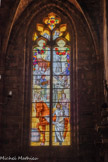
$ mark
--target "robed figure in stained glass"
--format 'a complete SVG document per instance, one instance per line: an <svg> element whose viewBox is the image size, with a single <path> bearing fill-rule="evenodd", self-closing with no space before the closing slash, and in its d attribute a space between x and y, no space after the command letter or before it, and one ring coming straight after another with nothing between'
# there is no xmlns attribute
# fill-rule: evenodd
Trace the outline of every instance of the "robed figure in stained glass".
<svg viewBox="0 0 108 162"><path fill-rule="evenodd" d="M59 142L59 145L62 145L62 143L64 140L63 134L64 132L64 112L62 108L60 103L57 103L56 108L58 108L54 111L53 116L55 115L56 116L56 120L52 123L55 125L55 142Z"/></svg>
<svg viewBox="0 0 108 162"><path fill-rule="evenodd" d="M36 118L40 119L39 120L39 121L36 125L36 127L38 130L41 135L42 133L42 137L43 136L41 141L41 145L44 145L45 143L45 137L46 125L49 125L49 109L46 103L43 102L39 96L38 98L38 103L36 100L36 108L35 106L36 110ZM42 131L41 132L40 127L42 127Z"/></svg>

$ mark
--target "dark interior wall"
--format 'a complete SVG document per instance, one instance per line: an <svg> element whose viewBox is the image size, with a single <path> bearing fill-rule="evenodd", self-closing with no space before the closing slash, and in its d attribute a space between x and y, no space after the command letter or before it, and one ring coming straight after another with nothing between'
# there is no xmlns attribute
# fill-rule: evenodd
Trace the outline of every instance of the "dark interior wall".
<svg viewBox="0 0 108 162"><path fill-rule="evenodd" d="M9 32L8 34L9 27L11 26L11 25L15 12L17 8L17 6L19 2L19 0L15 1L16 0L4 0L4 1L2 0L0 6L0 73L1 77L0 82L0 127L1 129L2 127L2 120L4 120L2 113L2 110L4 106L5 108L5 104L3 107L3 105L6 101L5 102L5 97L3 97L7 95L8 94L4 92L4 85L5 71L4 73L5 67L5 54L7 54L3 52L3 48L4 50L6 46L6 41L3 40L7 40ZM1 140L0 144L2 142L1 133L2 135L2 130L0 129L0 142Z"/></svg>
<svg viewBox="0 0 108 162"><path fill-rule="evenodd" d="M73 96L75 93L75 102L73 105L75 112L74 119L75 117L75 123L73 123L73 127L75 132L75 138L73 134L74 143L71 150L65 150L63 147L62 150L56 150L51 148L47 148L48 152L46 154L46 149L40 148L36 148L32 150L27 146L29 140L28 138L27 131L29 134L29 120L30 104L27 100L28 94L30 90L29 87L30 74L29 72L30 68L30 64L29 47L28 39L31 40L31 36L27 33L32 25L30 25L32 21L31 16L41 12L41 7L45 7L47 5L47 1L41 2L39 8L37 2L33 2L25 11L15 24L11 33L8 45L7 52L5 56L5 79L1 82L4 84L3 88L4 94L3 98L5 102L8 99L4 96L9 92L8 91L12 90L13 94L12 98L9 99L8 104L2 107L2 132L1 136L2 140L2 153L6 155L22 154L25 155L27 154L32 155L39 156L40 159L46 157L46 161L57 161L57 156L61 157L60 161L75 160L75 155L79 155L80 159L78 160L84 162L89 161L93 162L96 161L96 155L97 151L94 144L96 139L96 135L95 126L98 120L99 116L99 112L100 106L104 100L103 87L103 60L102 53L97 53L99 50L98 42L94 42L93 36L88 25L83 16L74 6L69 3L64 2L56 1L52 3L52 9L56 8L63 16L67 16L67 20L69 19L70 23L75 27L74 31L75 33L74 44L75 42L74 49L75 67L73 67L73 74L74 78L73 83L76 86L73 90ZM79 147L79 151L75 149ZM96 29L98 26L96 23ZM41 154L41 150L44 152ZM97 2L97 6L99 5Z"/></svg>
<svg viewBox="0 0 108 162"><path fill-rule="evenodd" d="M96 31L98 37L98 41L100 41L101 34L103 26L102 21L103 23L103 7L102 9L103 5L103 1L99 0L89 0L91 1L87 0L89 1L83 0L78 0L78 2L82 8L86 16L88 16L90 21L91 21L92 27L93 25L93 30L95 30L95 33Z"/></svg>
<svg viewBox="0 0 108 162"><path fill-rule="evenodd" d="M14 11L15 5L15 0L10 0L12 1L7 0L1 1L0 11L1 19L0 18L1 28L2 32L1 33L3 39L3 36L5 33L7 26L7 24L11 21L12 15L13 17L12 12Z"/></svg>

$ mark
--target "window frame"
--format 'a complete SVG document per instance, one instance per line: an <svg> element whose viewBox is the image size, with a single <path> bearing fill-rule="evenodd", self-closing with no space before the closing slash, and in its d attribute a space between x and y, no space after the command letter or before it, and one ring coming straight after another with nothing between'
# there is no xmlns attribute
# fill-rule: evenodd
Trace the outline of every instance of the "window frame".
<svg viewBox="0 0 108 162"><path fill-rule="evenodd" d="M78 102L77 98L78 95L76 91L77 85L77 37L75 25L73 22L73 20L62 12L53 7L53 9L44 10L40 13L36 14L32 19L30 23L28 24L28 28L26 33L25 46L25 64L29 65L27 67L25 66L25 90L24 101L25 99L24 110L25 116L24 121L23 136L22 141L24 148L28 149L30 151L34 152L36 151L41 157L41 153L40 153L43 149L43 151L47 149L46 156L50 153L54 151L55 152L58 154L58 151L56 151L56 149L63 153L63 151L65 155L65 151L69 151L69 150L74 152L74 150L78 149L78 129L77 124L78 112L77 107ZM41 16L42 18L45 13L46 15L50 12L52 12L52 10L61 17L63 16L65 18L64 20L64 24L67 23L69 30L71 41L71 46L70 44L71 50L71 60L74 60L70 67L71 71L70 75L72 82L70 89L72 90L71 94L71 113L72 111L71 118L71 145L69 146L61 146L63 147L55 146L56 147L50 146L46 146L44 147L38 146L38 151L34 145L34 147L30 146L30 128L31 130L30 123L30 115L32 99L32 94L31 89L32 85L31 81L32 69L32 48L33 46L31 34L32 36L35 31L36 26L36 22L40 23L39 22Z"/></svg>

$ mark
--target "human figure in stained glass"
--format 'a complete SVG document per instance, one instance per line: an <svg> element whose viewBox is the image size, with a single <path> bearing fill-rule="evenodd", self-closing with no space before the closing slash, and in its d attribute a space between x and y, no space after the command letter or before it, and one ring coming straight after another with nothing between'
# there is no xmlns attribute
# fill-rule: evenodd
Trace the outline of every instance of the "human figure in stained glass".
<svg viewBox="0 0 108 162"><path fill-rule="evenodd" d="M59 101L62 106L62 108L64 112L65 120L65 125L64 123L65 127L64 138L65 138L68 130L69 116L69 101L66 97L66 95L67 94L63 93L61 99Z"/></svg>
<svg viewBox="0 0 108 162"><path fill-rule="evenodd" d="M56 108L58 108L54 111L53 116L56 115L56 118L55 122L52 123L55 125L55 142L59 142L59 145L62 145L62 143L64 140L63 136L64 128L64 112L60 103L57 103Z"/></svg>
<svg viewBox="0 0 108 162"><path fill-rule="evenodd" d="M57 43L58 47L55 47L55 49L53 51L54 69L53 71L55 75L64 75L62 74L66 75L69 75L69 65L70 67L69 58L69 48L64 46L66 45L66 43L63 39L60 39Z"/></svg>
<svg viewBox="0 0 108 162"><path fill-rule="evenodd" d="M41 86L42 88L46 88L48 84L48 82L45 77L46 77L46 75L42 75L40 80Z"/></svg>
<svg viewBox="0 0 108 162"><path fill-rule="evenodd" d="M44 98L47 99L47 87L49 82L50 81L46 80L45 76L46 78L46 75L42 75L40 81L40 85L42 89L41 93L42 91L42 96L46 97Z"/></svg>
<svg viewBox="0 0 108 162"><path fill-rule="evenodd" d="M35 105L36 111L36 118L40 119L39 120L39 121L36 125L37 130L39 131L42 136L41 146L42 145L46 144L45 143L45 137L46 125L49 125L49 109L47 105L47 104L42 101L40 95L38 98L38 101L36 101L36 107ZM41 126L42 130L42 132L39 127Z"/></svg>

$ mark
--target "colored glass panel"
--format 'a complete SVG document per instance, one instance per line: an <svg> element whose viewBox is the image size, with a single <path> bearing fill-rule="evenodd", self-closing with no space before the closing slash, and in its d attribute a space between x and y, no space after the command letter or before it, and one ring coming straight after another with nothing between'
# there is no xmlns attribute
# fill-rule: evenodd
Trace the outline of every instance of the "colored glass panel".
<svg viewBox="0 0 108 162"><path fill-rule="evenodd" d="M48 124L49 122L49 109L47 105L39 98L37 103L37 101L34 103L32 103L32 112L31 116L32 114L31 119L32 117L31 126L31 146L39 146L43 143L40 141L43 141L44 142L45 140L45 144L46 146L49 145L49 124ZM46 121L44 115L45 117L45 115L40 112L40 111L43 106L43 110L45 106L47 110L48 108L48 111L46 111L46 114L48 114L47 116L47 120ZM41 125L45 123L46 122L48 123L44 126L46 127L39 126L41 127L38 128L39 123ZM40 118L40 113L41 113L41 117Z"/></svg>
<svg viewBox="0 0 108 162"><path fill-rule="evenodd" d="M59 29L56 29L53 33L53 40L55 40L57 38L62 36L63 35L62 31L61 33Z"/></svg>
<svg viewBox="0 0 108 162"><path fill-rule="evenodd" d="M67 28L67 25L66 24L62 24L61 26L60 24L60 32L65 32Z"/></svg>
<svg viewBox="0 0 108 162"><path fill-rule="evenodd" d="M34 75L38 75L38 79L39 77L39 76L43 74L48 75L50 74L50 48L45 45L45 41L42 39L38 41L38 46L39 44L38 48L37 46L33 48L33 73Z"/></svg>
<svg viewBox="0 0 108 162"><path fill-rule="evenodd" d="M53 115L52 122L52 144L56 146L59 145L59 146L66 145L70 145L70 121L69 123L70 119L70 89L66 89L60 88L62 89L57 88L55 89L53 89L53 106L52 117Z"/></svg>
<svg viewBox="0 0 108 162"><path fill-rule="evenodd" d="M57 45L62 48L61 49L61 50L66 49L63 47L67 44L66 43L63 39L59 39L61 40L57 41Z"/></svg>
<svg viewBox="0 0 108 162"><path fill-rule="evenodd" d="M53 50L53 104L52 117L53 115L52 124L52 145L55 146L61 146L70 145L70 107L70 58L69 60L70 53L70 49L64 45L66 45L66 42L62 39L58 41L57 42L58 47L55 47Z"/></svg>
<svg viewBox="0 0 108 162"><path fill-rule="evenodd" d="M53 88L70 88L70 76L62 75L53 75Z"/></svg>
<svg viewBox="0 0 108 162"><path fill-rule="evenodd" d="M55 47L53 50L53 74L56 75L66 75L66 76L70 75L70 49L67 47L61 47L61 45L64 45L64 43L62 44L60 44L60 47ZM61 40L60 42L62 43Z"/></svg>
<svg viewBox="0 0 108 162"><path fill-rule="evenodd" d="M43 32L44 28L45 27L41 24L37 24L37 30L41 32Z"/></svg>
<svg viewBox="0 0 108 162"><path fill-rule="evenodd" d="M46 39L50 40L50 31L46 29L46 31L45 29L42 33L41 31L41 36L45 37Z"/></svg>
<svg viewBox="0 0 108 162"><path fill-rule="evenodd" d="M33 35L33 41L35 41L38 37L37 33L35 32Z"/></svg>
<svg viewBox="0 0 108 162"><path fill-rule="evenodd" d="M70 36L68 32L65 37L69 42L70 40Z"/></svg>
<svg viewBox="0 0 108 162"><path fill-rule="evenodd" d="M49 144L49 131L50 111L50 49L46 44L46 42L43 38L39 39L37 43L38 45L33 48L33 68L32 87L32 108L31 119L32 117L31 126L31 146L48 146Z"/></svg>
<svg viewBox="0 0 108 162"><path fill-rule="evenodd" d="M60 23L60 18L57 17L54 13L50 13L47 18L44 19L44 23L48 25L49 29L52 30L55 28L55 25Z"/></svg>
<svg viewBox="0 0 108 162"><path fill-rule="evenodd" d="M36 88L32 90L33 94L32 92L32 102L34 102L38 100L38 97L41 97L42 101L47 103L48 102L50 101L50 89L47 88L47 85L41 88ZM41 87L41 86L40 85L40 87ZM45 87L45 88L44 89L44 87Z"/></svg>
<svg viewBox="0 0 108 162"><path fill-rule="evenodd" d="M62 86L61 88L55 87L57 88L53 88L53 102L55 103L56 102L60 102L60 99L63 93L65 93L66 97L68 98L68 102L70 102L70 90L66 88L64 89Z"/></svg>
<svg viewBox="0 0 108 162"><path fill-rule="evenodd" d="M50 82L47 80L50 80L50 76L42 75L34 75L33 78L33 83L32 81L33 85L33 88L39 89L41 86L41 88L45 87L46 89L46 87L49 88L50 88ZM43 76L45 76L46 81L43 81L42 83L41 78Z"/></svg>
<svg viewBox="0 0 108 162"><path fill-rule="evenodd" d="M70 145L70 102L66 102L70 100L66 98L68 97L67 96L65 97L62 96L66 93L62 92L60 96L58 97L60 97L59 102L53 102L52 118L52 145L55 146L65 146Z"/></svg>

